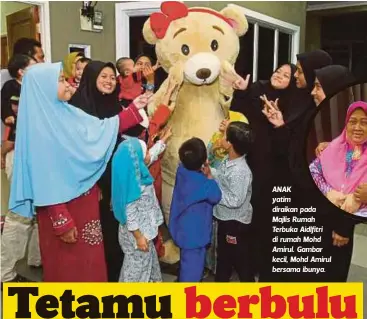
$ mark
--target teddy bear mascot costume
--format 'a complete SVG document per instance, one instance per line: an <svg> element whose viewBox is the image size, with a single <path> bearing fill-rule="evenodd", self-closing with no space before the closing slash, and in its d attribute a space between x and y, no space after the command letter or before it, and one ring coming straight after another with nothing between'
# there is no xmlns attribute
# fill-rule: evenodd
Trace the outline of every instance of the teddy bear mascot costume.
<svg viewBox="0 0 367 319"><path fill-rule="evenodd" d="M223 119L227 118L233 93L232 82L228 80L228 74L233 74L233 67L239 53L239 37L245 34L248 28L247 20L241 7L234 5L229 5L219 12L209 8L197 7L189 8L181 2L169 1L161 4L161 12L153 13L145 23L143 29L143 36L148 43L154 45L159 63L168 74L168 77L155 94L152 101L148 107L148 111L151 115L160 104L163 96L167 89L170 76L180 85L171 100L175 107L167 124L172 127L173 135L170 140L162 160L162 176L163 180L162 189L162 207L167 224L169 220L170 206L179 159L178 150L182 143L188 139L194 137L200 138L207 144ZM166 254L161 260L172 265L179 260L179 251L169 240L165 245Z"/></svg>

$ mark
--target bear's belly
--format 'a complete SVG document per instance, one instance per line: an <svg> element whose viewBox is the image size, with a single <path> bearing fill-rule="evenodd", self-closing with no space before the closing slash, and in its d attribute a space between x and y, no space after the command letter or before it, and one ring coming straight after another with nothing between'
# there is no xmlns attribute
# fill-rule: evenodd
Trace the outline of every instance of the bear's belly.
<svg viewBox="0 0 367 319"><path fill-rule="evenodd" d="M209 87L198 90L198 86L194 88L190 87L185 89L185 84L179 94L176 102L176 106L168 125L172 127L173 135L168 142L166 151L162 160L162 176L164 181L170 185L174 186L176 172L179 160L178 151L183 142L193 137L197 137L203 140L206 146L213 134L218 131L219 125L224 118L224 114L219 103L219 95L218 90L214 91Z"/></svg>

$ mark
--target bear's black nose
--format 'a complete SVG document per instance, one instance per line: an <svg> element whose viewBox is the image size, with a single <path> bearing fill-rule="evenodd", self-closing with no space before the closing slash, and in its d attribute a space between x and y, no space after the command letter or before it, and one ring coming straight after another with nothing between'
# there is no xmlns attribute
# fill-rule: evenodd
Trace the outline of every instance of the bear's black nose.
<svg viewBox="0 0 367 319"><path fill-rule="evenodd" d="M211 73L210 69L206 68L202 68L200 69L196 72L196 76L200 79L204 80L208 78L209 76L210 78Z"/></svg>

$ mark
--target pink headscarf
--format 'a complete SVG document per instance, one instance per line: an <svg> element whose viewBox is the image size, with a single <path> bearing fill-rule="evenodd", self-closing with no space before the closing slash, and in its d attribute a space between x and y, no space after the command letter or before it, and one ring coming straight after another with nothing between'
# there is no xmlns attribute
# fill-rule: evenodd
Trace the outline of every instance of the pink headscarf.
<svg viewBox="0 0 367 319"><path fill-rule="evenodd" d="M353 193L360 184L367 182L367 150L363 153L353 169L352 173L348 176L346 176L346 155L348 148L348 144L346 132L346 127L345 127L341 135L334 139L322 153L320 159L324 177L327 183L334 189L338 191L343 191L344 194L348 194ZM353 102L348 109L345 124L346 125L355 109L362 108L367 115L367 103L362 101Z"/></svg>

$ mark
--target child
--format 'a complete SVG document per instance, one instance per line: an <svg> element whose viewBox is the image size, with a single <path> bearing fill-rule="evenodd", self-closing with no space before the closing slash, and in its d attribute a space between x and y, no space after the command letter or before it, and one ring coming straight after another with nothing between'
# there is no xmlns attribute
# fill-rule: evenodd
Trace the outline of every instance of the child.
<svg viewBox="0 0 367 319"><path fill-rule="evenodd" d="M252 134L248 124L240 122L232 122L227 126L222 142L222 146L228 153L228 155L221 164L218 170L212 168L208 176L212 175L217 182L222 192L222 198L218 205L214 208L214 216L218 222L218 234L217 263L215 279L216 282L228 282L231 276L233 267L237 273L241 282L253 281L250 270L249 259L249 225L252 219L252 207L250 203L252 188L252 174L247 164L245 157L252 141Z"/></svg>
<svg viewBox="0 0 367 319"><path fill-rule="evenodd" d="M218 168L221 164L227 155L227 150L222 147L222 140L226 129L229 123L236 121L248 123L247 118L242 114L237 112L229 111L229 120L223 120L219 127L219 131L214 134L209 142L207 147L208 155L209 166L214 168ZM218 226L216 221L217 220L213 219L213 228L211 245L207 251L206 262L206 271L204 275L205 277L208 273L207 269L214 274L216 273L217 243L217 230Z"/></svg>
<svg viewBox="0 0 367 319"><path fill-rule="evenodd" d="M13 79L6 82L1 91L1 115L3 123L9 127L9 132L5 138L1 150L1 156L2 166L6 166L8 178L11 178L11 173L12 161L5 164L7 155L10 152L14 149L16 130L16 120L22 80L26 68L31 65L37 63L32 58L26 55L15 55L9 60L8 69L9 73Z"/></svg>
<svg viewBox="0 0 367 319"><path fill-rule="evenodd" d="M120 222L119 233L119 242L124 253L124 259L119 281L122 282L161 282L162 278L157 253L154 247L153 239L157 237L159 225L163 224L163 216L154 191L153 180L145 163L147 150L146 144L142 141L136 138L126 137L127 139L120 144L113 158L112 165L112 205L115 217Z"/></svg>
<svg viewBox="0 0 367 319"><path fill-rule="evenodd" d="M39 249L38 230L38 226L34 218L26 218L9 211L5 218L1 244L1 282L20 281L26 281L25 278L17 274L16 269L16 265L18 261L23 259L27 255L27 265L35 267L39 267L41 263L41 258ZM11 182L13 175L14 148L16 136L16 126L19 102L22 80L26 69L31 65L36 63L34 59L26 55L14 55L10 60L8 66L8 70L13 79L5 83L1 91L2 120L10 129L10 134L2 144L1 149L2 162L4 162L5 170L8 180Z"/></svg>
<svg viewBox="0 0 367 319"><path fill-rule="evenodd" d="M76 62L75 77L72 77L68 79L69 84L74 88L78 88L81 80L84 69L89 62L91 62L91 59L84 57L82 57Z"/></svg>
<svg viewBox="0 0 367 319"><path fill-rule="evenodd" d="M216 182L209 176L204 175L208 171L207 152L204 142L197 138L192 138L182 144L179 150L179 156L181 163L178 167L172 201L170 214L169 229L173 239L180 249L180 267L179 282L197 282L201 281L204 269L205 261L206 249L211 239L213 211L213 206L217 204L221 199L221 192Z"/></svg>
<svg viewBox="0 0 367 319"><path fill-rule="evenodd" d="M119 85L119 90L118 97L120 102L123 107L127 107L133 100L143 92L144 88L148 91L154 92L154 67L135 68L133 59L127 57L123 57L118 60L116 64L116 67L120 74L117 78ZM143 85L143 78L145 78L147 84Z"/></svg>
<svg viewBox="0 0 367 319"><path fill-rule="evenodd" d="M214 134L211 139L208 145L208 158L210 167L218 168L227 154L226 150L221 147L221 143L225 130L229 122L237 121L241 122L248 123L247 118L242 114L237 112L229 111L229 120L223 120L219 128L219 131Z"/></svg>

